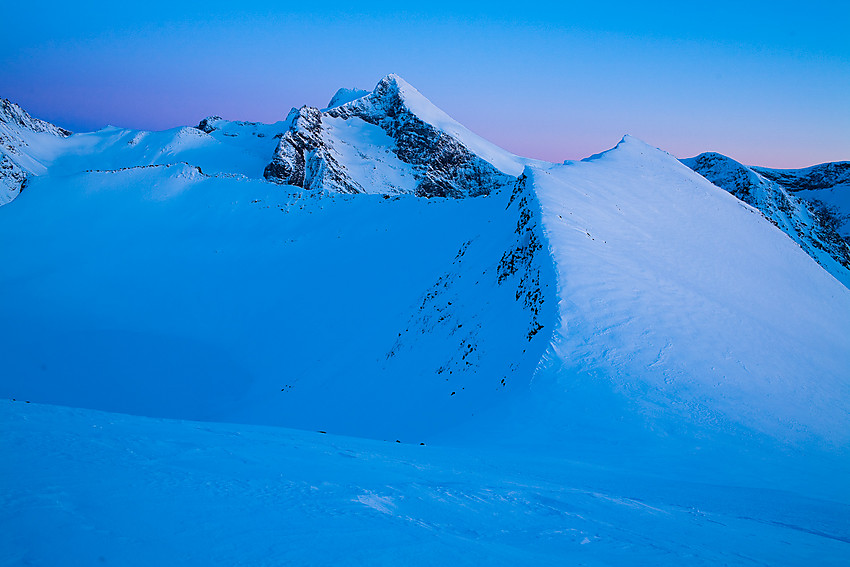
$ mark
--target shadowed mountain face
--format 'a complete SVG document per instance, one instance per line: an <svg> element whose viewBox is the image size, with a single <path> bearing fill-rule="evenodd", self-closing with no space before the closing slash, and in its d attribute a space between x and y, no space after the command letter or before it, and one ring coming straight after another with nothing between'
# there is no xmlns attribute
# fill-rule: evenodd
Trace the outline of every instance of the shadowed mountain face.
<svg viewBox="0 0 850 567"><path fill-rule="evenodd" d="M850 286L850 243L841 233L845 213L834 206L830 206L816 197L823 196L829 197L833 192L850 193L850 163L831 163L800 170L775 170L745 166L728 157L715 153L705 153L696 157L682 160L682 162L707 179L758 210L771 222L795 241L809 255L846 286Z"/></svg>
<svg viewBox="0 0 850 567"><path fill-rule="evenodd" d="M850 244L850 162L832 162L795 170L785 170L751 167L754 171L777 183L801 199L809 203L811 207L825 223L835 229Z"/></svg>
<svg viewBox="0 0 850 567"><path fill-rule="evenodd" d="M850 185L850 162L832 162L801 169L789 170L773 169L753 166L753 170L793 191L828 189L833 187Z"/></svg>

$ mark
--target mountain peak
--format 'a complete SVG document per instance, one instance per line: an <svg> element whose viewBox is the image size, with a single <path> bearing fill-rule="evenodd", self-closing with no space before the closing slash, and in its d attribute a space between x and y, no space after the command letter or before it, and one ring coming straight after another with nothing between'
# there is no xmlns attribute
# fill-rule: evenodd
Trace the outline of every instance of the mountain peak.
<svg viewBox="0 0 850 567"><path fill-rule="evenodd" d="M465 128L434 104L414 87L398 75L394 74L388 74L380 80L368 98L375 104L383 106L395 106L402 105L412 114L424 122L449 133L454 134Z"/></svg>
<svg viewBox="0 0 850 567"><path fill-rule="evenodd" d="M652 151L654 152L659 151L667 154L667 152L640 139L630 134L625 134L615 148L630 148L639 151Z"/></svg>
<svg viewBox="0 0 850 567"><path fill-rule="evenodd" d="M447 115L397 74L389 74L380 80L371 93L354 89L340 89L325 110L304 106L291 116L290 130L283 135L271 163L266 167L265 178L312 189L322 188L342 192L369 192L378 189L392 193L414 193L421 196L462 197L488 194L522 172L522 160L474 134Z"/></svg>
<svg viewBox="0 0 850 567"><path fill-rule="evenodd" d="M32 117L19 105L4 98L0 98L0 123L4 123L12 126L22 127L28 130L38 133L49 133L61 137L66 137L72 134L72 132L46 121Z"/></svg>
<svg viewBox="0 0 850 567"><path fill-rule="evenodd" d="M601 158L606 157L628 155L654 155L662 158L666 157L674 160L676 159L667 152L649 144L634 136L626 134L621 139L614 147L604 151L587 157L580 161L587 162L595 161ZM568 159L565 163L569 163Z"/></svg>

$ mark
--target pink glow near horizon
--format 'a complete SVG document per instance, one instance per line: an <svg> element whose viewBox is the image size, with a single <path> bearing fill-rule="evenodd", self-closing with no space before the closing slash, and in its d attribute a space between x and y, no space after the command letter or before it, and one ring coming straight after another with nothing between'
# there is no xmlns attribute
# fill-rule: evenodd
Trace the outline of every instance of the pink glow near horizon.
<svg viewBox="0 0 850 567"><path fill-rule="evenodd" d="M188 9L156 2L145 11L112 5L87 15L60 5L52 11L14 4L8 17L41 23L32 29L11 28L0 39L0 96L12 99L33 114L75 130L95 129L107 124L143 129L160 129L193 124L213 113L231 119L271 122L285 118L290 106L324 106L338 87L372 88L381 75L399 73L433 102L471 130L514 153L555 162L579 158L608 149L627 133L680 157L716 150L744 163L789 168L850 159L850 49L840 17L825 20L797 12L746 10L734 3L736 19L724 18L721 4L713 12L677 4L675 10L616 3L605 8L549 6L518 17L514 8L496 3L468 8L437 5L401 17L379 1L365 13L348 13L344 5L302 6L286 13L275 3L259 3L249 11L237 11L215 3Z"/></svg>

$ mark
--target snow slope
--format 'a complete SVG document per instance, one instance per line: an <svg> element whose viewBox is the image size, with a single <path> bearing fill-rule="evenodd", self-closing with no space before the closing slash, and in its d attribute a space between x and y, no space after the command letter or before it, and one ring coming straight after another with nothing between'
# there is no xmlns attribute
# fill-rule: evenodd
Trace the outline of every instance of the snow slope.
<svg viewBox="0 0 850 567"><path fill-rule="evenodd" d="M850 329L850 292L821 269L789 239L759 215L678 163L673 157L628 136L615 149L588 160L534 172L533 178L544 212L544 227L559 274L560 324L551 356L559 361L555 381L570 388L573 377L603 379L628 400L638 401L641 413L656 422L662 415L673 424L688 421L717 429L741 425L784 439L817 439L839 447L850 441ZM669 420L671 414L680 414L680 419Z"/></svg>
<svg viewBox="0 0 850 567"><path fill-rule="evenodd" d="M4 524L23 518L5 534L10 563L90 563L92 558L151 564L179 556L179 563L326 564L470 563L545 564L565 556L589 564L677 564L841 562L850 545L845 523L850 452L850 292L758 212L656 148L627 136L609 152L561 165L535 162L493 152L397 77L388 76L373 92L324 111L304 107L273 126L206 118L198 127L146 133L115 128L64 137L15 126L42 167L17 199L0 208L0 255L1 398L38 402L3 404L0 447L15 465L0 468ZM301 187L265 180L283 149L300 162ZM369 438L326 437L261 424ZM434 151L447 158L424 170Z"/></svg>
<svg viewBox="0 0 850 567"><path fill-rule="evenodd" d="M0 236L19 243L0 252L0 290L16 301L0 304L0 319L9 336L0 349L7 372L0 384L0 395L143 415L284 425L387 438L420 438L464 420L506 394L505 382L526 382L545 345L545 333L536 334L544 318L535 299L525 300L524 274L533 270L537 289L542 285L535 265L524 263L503 274L502 258L526 233L517 228L518 202L505 210L508 195L469 201L314 194L257 180L207 175L195 166L178 164L35 178L22 199L0 210Z"/></svg>
<svg viewBox="0 0 850 567"><path fill-rule="evenodd" d="M31 116L18 105L6 99L0 99L0 207L16 198L25 186L28 175L45 173L46 165L39 160L40 148L44 146L50 147L56 145L59 139L69 136L71 132Z"/></svg>
<svg viewBox="0 0 850 567"><path fill-rule="evenodd" d="M850 539L847 527L848 504L760 486L693 481L672 470L647 475L617 467L591 467L549 452L523 454L389 443L276 428L162 420L8 401L0 403L0 451L16 459L0 463L0 521L0 565L199 565L483 565L807 565L844 566Z"/></svg>
<svg viewBox="0 0 850 567"><path fill-rule="evenodd" d="M227 121L217 117L205 118L198 127L181 127L159 132L136 131L109 126L95 132L73 134L46 122L31 117L18 106L4 100L0 102L0 138L4 171L10 168L8 163L32 177L49 174L54 177L75 175L88 170L112 170L152 165L168 165L185 162L202 168L204 173L219 174L261 178L264 169L281 135L290 125L284 121L272 124ZM16 197L18 190L10 195Z"/></svg>
<svg viewBox="0 0 850 567"><path fill-rule="evenodd" d="M827 206L813 198L800 198L802 192L792 193L793 183L787 179L796 180L797 187L818 187L806 191L817 194L840 191L842 164L826 164L805 170L792 170L781 175L772 170L747 167L723 155L714 153L705 153L693 158L682 160L686 165L712 182L758 210L771 222L790 237L808 254L846 286L850 287L850 243L840 234L840 212L836 218L823 211ZM844 181L850 188L850 174L844 173ZM782 184L775 179L785 179Z"/></svg>
<svg viewBox="0 0 850 567"><path fill-rule="evenodd" d="M340 88L331 99L324 111L339 106L368 95L369 91L353 88Z"/></svg>

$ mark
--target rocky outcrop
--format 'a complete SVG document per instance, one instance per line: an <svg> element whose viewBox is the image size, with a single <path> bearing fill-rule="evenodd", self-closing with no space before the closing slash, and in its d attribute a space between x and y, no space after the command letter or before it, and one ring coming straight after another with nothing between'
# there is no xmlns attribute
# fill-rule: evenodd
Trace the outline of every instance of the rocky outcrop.
<svg viewBox="0 0 850 567"><path fill-rule="evenodd" d="M514 232L516 239L514 246L505 251L497 267L497 283L501 286L513 280L516 301L521 302L528 315L528 324L526 338L529 342L544 326L541 321L544 298L541 283L541 263L539 256L543 249L542 232L540 221L539 205L528 182L528 175L524 172L517 180L508 203L508 208L514 207L518 216Z"/></svg>
<svg viewBox="0 0 850 567"><path fill-rule="evenodd" d="M442 120L450 120L409 85L393 74L381 80L372 93L323 111L306 106L296 111L290 128L282 137L273 159L266 169L265 177L270 180L311 189L322 189L346 193L371 192L367 178L348 162L342 150L342 145L355 146L353 150L363 156L369 155L375 169L384 167L395 170L408 169L414 178L413 187L392 183L392 175L385 175L383 190L395 193L412 192L420 196L462 198L488 194L514 179L477 154L453 133L429 121L429 116L436 116ZM382 131L389 156L398 164L374 158L374 149L359 146L374 145L374 133L361 141L341 140L330 123L357 121L369 132Z"/></svg>
<svg viewBox="0 0 850 567"><path fill-rule="evenodd" d="M787 189L793 192L809 190L827 189L841 185L850 185L850 162L830 162L802 169L784 170L759 167L751 167L755 171L767 178L780 184Z"/></svg>
<svg viewBox="0 0 850 567"><path fill-rule="evenodd" d="M751 168L764 177L778 184L798 198L808 203L810 209L818 216L822 223L829 226L850 245L850 162L831 162L794 170L784 170L755 167Z"/></svg>
<svg viewBox="0 0 850 567"><path fill-rule="evenodd" d="M480 207L492 207L486 214L486 233L461 243L453 259L442 274L424 292L385 356L384 372L402 372L408 380L411 366L422 372L418 380L440 389L457 403L467 403L469 394L486 397L522 384L530 377L548 345L555 327L557 303L553 286L555 279L544 233L541 208L528 170L516 179L513 186L506 186ZM418 357L423 352L429 352L429 363L440 363L426 367ZM481 408L470 404L469 408L472 413Z"/></svg>
<svg viewBox="0 0 850 567"><path fill-rule="evenodd" d="M326 189L330 191L342 193L360 193L367 192L361 184L351 175L347 175L345 166L339 162L333 148L333 141L325 138L322 125L323 112L316 108L305 106L300 109L292 111L287 119L292 121L290 129L283 134L272 161L266 168L264 174L266 179L300 187L317 190Z"/></svg>
<svg viewBox="0 0 850 567"><path fill-rule="evenodd" d="M214 132L217 128L216 123L221 121L223 119L219 116L211 116L203 119L196 128L208 134Z"/></svg>
<svg viewBox="0 0 850 567"><path fill-rule="evenodd" d="M837 231L837 226L821 208L794 195L787 185L794 185L799 190L831 186L838 175L846 174L848 168L841 164L825 164L812 169L806 174L800 175L800 170L773 170L745 166L719 153L705 153L693 158L681 160L683 163L710 181L761 212L764 217L791 237L803 250L846 285L850 280L850 246Z"/></svg>
<svg viewBox="0 0 850 567"><path fill-rule="evenodd" d="M72 132L40 119L31 117L25 110L18 105L6 99L0 99L0 122L14 127L21 128L38 133L47 133L61 137L66 137L72 134Z"/></svg>
<svg viewBox="0 0 850 567"><path fill-rule="evenodd" d="M15 198L23 189L25 185L27 177L25 172L14 162L5 155L0 154L0 205L6 204Z"/></svg>

